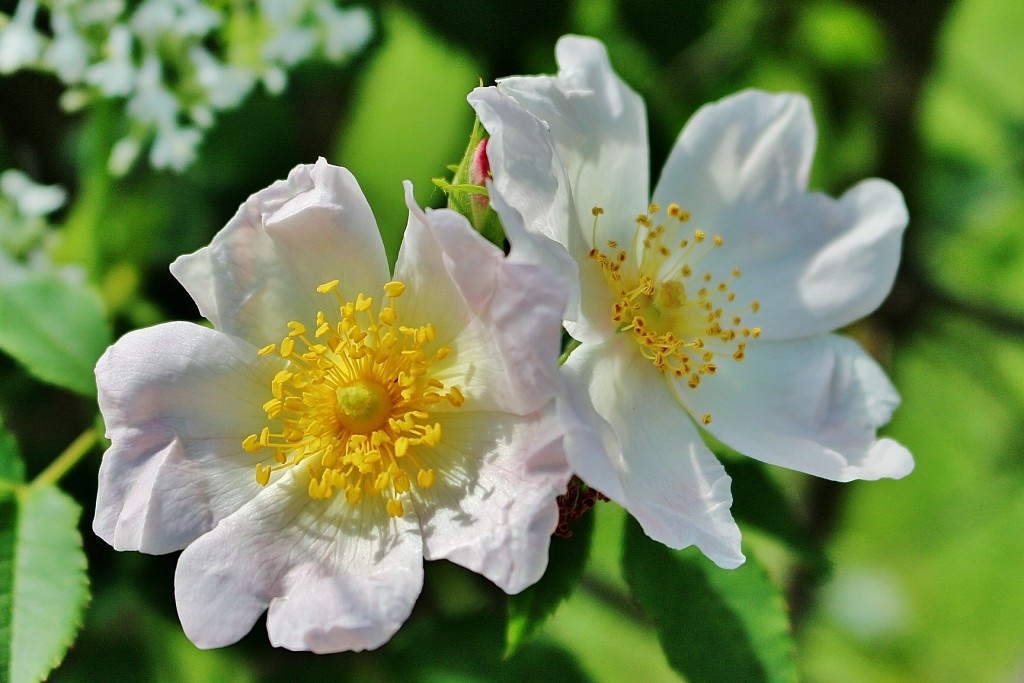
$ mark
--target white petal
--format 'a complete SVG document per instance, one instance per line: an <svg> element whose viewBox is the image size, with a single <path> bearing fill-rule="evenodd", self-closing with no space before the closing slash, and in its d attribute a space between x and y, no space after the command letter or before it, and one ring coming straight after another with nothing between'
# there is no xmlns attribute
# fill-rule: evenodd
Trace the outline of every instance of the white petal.
<svg viewBox="0 0 1024 683"><path fill-rule="evenodd" d="M591 245L590 232L594 216L589 217L583 231L577 218L570 187L562 163L554 149L554 142L545 124L524 109L513 99L492 88L477 88L468 98L491 137L486 151L494 180L489 185L493 192L492 205L501 218L515 258L545 266L568 278L568 300L564 316L572 325L570 330L575 338L585 341L599 341L615 332L608 316L613 300L600 272L588 258Z"/></svg>
<svg viewBox="0 0 1024 683"><path fill-rule="evenodd" d="M890 291L900 256L900 240L908 219L901 193L885 180L865 180L837 200L822 194L805 191L815 144L815 128L808 101L803 96L746 91L700 109L685 127L673 149L654 194L656 204L678 203L693 216L684 230L700 229L723 238L725 246L706 255L699 267L725 277L735 267L743 273L733 286L738 302L760 301L761 311L752 323L762 328L764 339L786 339L823 333L852 322L875 309Z"/></svg>
<svg viewBox="0 0 1024 683"><path fill-rule="evenodd" d="M259 358L254 347L241 340L197 325L173 322L129 333L106 351L96 366L99 404L111 443L100 468L94 531L116 549L163 553L181 549L251 498L260 487L255 480L255 460L240 447L243 439L266 425L261 396L269 392L272 375L285 364L281 358Z"/></svg>
<svg viewBox="0 0 1024 683"><path fill-rule="evenodd" d="M322 653L376 648L388 641L409 615L422 585L422 544L414 515L410 514L391 520L379 498L365 499L360 506L350 506L341 496L327 501L311 501L305 490L308 478L294 470L262 491L258 497L185 549L180 558L175 577L175 592L179 616L186 634L198 647L211 648L231 644L246 634L269 604L267 626L271 641L276 646Z"/></svg>
<svg viewBox="0 0 1024 683"><path fill-rule="evenodd" d="M396 267L396 278L408 286L396 307L403 325L433 324L437 330L437 345L448 344L453 352L435 367L434 376L448 385L457 384L476 410L499 409L527 415L550 401L560 388L557 361L561 343L561 317L565 304L565 284L557 275L539 266L510 262L501 251L474 231L464 217L447 209L424 213L415 203L410 184L406 185L410 217Z"/></svg>
<svg viewBox="0 0 1024 683"><path fill-rule="evenodd" d="M562 431L552 404L537 413L524 417L498 413L451 412L442 418L443 439L435 448L417 450L417 457L437 472L437 481L430 489L419 489L416 507L421 521L426 559L448 559L485 576L508 593L517 593L538 580L546 568L549 542L558 520L557 496L563 493L571 474L562 449Z"/></svg>
<svg viewBox="0 0 1024 683"><path fill-rule="evenodd" d="M295 320L311 326L317 313L333 301L314 291L317 286L333 279L341 279L340 294L353 301L359 292L377 297L389 274L382 242L369 207L352 173L320 159L316 164L295 167L287 179L251 196L208 246L176 260L170 270L195 300L201 313L218 329L244 338L259 346L280 340L287 332L286 323Z"/></svg>
<svg viewBox="0 0 1024 683"><path fill-rule="evenodd" d="M610 426L618 441L619 450L600 453L572 449L567 454L574 471L590 485L588 474L596 465L599 471L607 470L609 462L620 480L622 498L605 493L624 506L639 522L648 536L673 548L695 545L719 566L733 569L744 561L740 548L740 533L731 515L730 479L721 465L703 443L684 410L675 398L662 374L640 354L637 346L629 336L621 335L602 345L583 345L572 354L564 367L575 391L589 393L597 412Z"/></svg>
<svg viewBox="0 0 1024 683"><path fill-rule="evenodd" d="M592 208L601 207L606 211L601 223L604 239L619 239L622 231L632 232L636 215L647 211L649 189L648 144L644 102L612 69L605 46L595 39L565 35L556 45L556 58L559 68L558 76L516 77L499 79L499 90L515 99L528 111L546 123L550 129L570 183L580 225L588 231L593 221Z"/></svg>
<svg viewBox="0 0 1024 683"><path fill-rule="evenodd" d="M707 429L723 442L746 455L774 464L834 480L898 478L910 473L914 463L908 450L890 440L876 441L876 429L888 422L900 398L878 365L852 340L830 334L801 340L751 342L743 362L723 361L714 376L706 378L695 391L680 385L679 394L696 413L710 412L713 419Z"/></svg>

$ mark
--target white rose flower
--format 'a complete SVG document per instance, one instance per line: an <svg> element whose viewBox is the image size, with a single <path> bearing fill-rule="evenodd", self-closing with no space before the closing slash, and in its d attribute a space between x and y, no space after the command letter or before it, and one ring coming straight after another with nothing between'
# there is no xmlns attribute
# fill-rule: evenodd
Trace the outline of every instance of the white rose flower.
<svg viewBox="0 0 1024 683"><path fill-rule="evenodd" d="M556 500L570 477L554 406L562 387L557 365L565 283L544 269L507 258L451 210L422 212L405 186L410 219L392 279L373 215L351 173L320 160L251 197L209 246L175 261L172 270L214 329L179 321L129 333L110 348L96 366L99 400L112 444L102 461L94 531L117 549L163 554L183 548L174 581L178 610L185 632L201 648L224 646L244 636L265 609L270 640L277 646L321 652L375 648L386 642L407 618L422 587L424 559L448 559L488 577L507 592L518 592L536 581L546 568L549 539L558 519Z"/></svg>
<svg viewBox="0 0 1024 683"><path fill-rule="evenodd" d="M558 76L511 77L469 96L491 138L487 150L495 188L524 217L527 231L508 230L511 242L534 259L576 276L567 311L566 329L581 343L563 367L578 408L592 410L593 437L567 439L567 454L577 475L629 509L651 537L675 548L695 545L722 567L741 564L740 532L731 517L730 479L702 439L697 424L734 449L763 461L836 480L902 477L914 467L911 455L902 445L875 435L898 405L898 395L877 364L851 340L830 333L875 310L890 290L899 260L901 236L908 219L901 193L890 183L875 179L861 182L837 200L806 190L816 133L808 101L799 95L746 91L700 109L681 132L653 193L649 195L647 127L643 100L613 72L604 46L595 40L569 36L557 43Z"/></svg>

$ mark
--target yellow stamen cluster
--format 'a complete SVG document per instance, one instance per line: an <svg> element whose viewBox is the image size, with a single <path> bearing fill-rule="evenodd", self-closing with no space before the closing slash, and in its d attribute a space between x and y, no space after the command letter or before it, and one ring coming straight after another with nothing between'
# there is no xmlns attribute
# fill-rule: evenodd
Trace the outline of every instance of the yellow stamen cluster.
<svg viewBox="0 0 1024 683"><path fill-rule="evenodd" d="M443 403L458 409L465 398L457 386L447 388L431 375L431 367L451 352L448 346L433 348L436 334L432 325L409 327L399 325L394 303L406 287L397 280L384 285L385 297L376 315L372 311L374 301L360 292L355 301L346 301L338 292L336 279L317 288L320 293L333 295L339 300L337 323L329 322L323 311L318 312L312 335L301 322L288 322L289 331L279 344L270 344L259 351L260 356L276 353L290 362L271 380L271 398L262 406L271 425L247 437L241 445L252 454L268 448L273 452L274 464L256 464L256 480L265 486L275 472L303 464L309 474L309 495L315 499L329 498L339 489L350 504L357 504L365 495L381 497L391 517L404 515L404 499L414 486L430 488L438 475L424 462L422 446L433 447L442 439L441 424L431 421L431 413Z"/></svg>
<svg viewBox="0 0 1024 683"><path fill-rule="evenodd" d="M698 272L698 265L710 251L724 246L724 239L698 228L690 232L682 226L690 220L690 214L673 203L666 208L666 220L658 222L661 206L652 203L647 213L636 216L633 243L629 250L610 240L606 242L607 252L597 245L597 223L604 210L594 207L593 247L589 255L599 266L616 296L611 318L621 332L631 332L645 357L661 370L685 382L690 389L697 389L703 377L716 374L720 357L728 354L735 362L744 360L748 341L760 337L761 329L744 324L744 315L757 313L761 305L755 300L744 306L737 306L731 284L742 275L735 267L723 278L709 271ZM697 417L705 425L711 422L711 414Z"/></svg>

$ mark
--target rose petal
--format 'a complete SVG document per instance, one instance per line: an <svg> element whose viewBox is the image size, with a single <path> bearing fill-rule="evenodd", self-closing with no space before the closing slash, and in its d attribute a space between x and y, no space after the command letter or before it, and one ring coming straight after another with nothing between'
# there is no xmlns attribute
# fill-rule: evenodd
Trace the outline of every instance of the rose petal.
<svg viewBox="0 0 1024 683"><path fill-rule="evenodd" d="M566 453L574 471L590 485L589 472L596 467L598 472L607 470L610 463L621 483L622 498L613 497L637 519L648 536L673 548L695 545L710 559L720 566L731 569L744 561L740 548L740 533L729 510L731 504L730 479L721 465L706 447L662 375L639 351L633 340L625 336L618 336L605 344L580 346L569 358L564 367L573 392L589 394L595 408L617 437L619 450L602 452L571 450Z"/></svg>
<svg viewBox="0 0 1024 683"><path fill-rule="evenodd" d="M139 550L151 553L165 553L180 549L211 528L259 490L254 471L256 460L242 449L242 440L267 424L260 397L269 391L272 376L286 363L281 358L258 358L255 348L240 339L189 323L173 322L129 333L108 349L96 366L98 400L112 445L102 460L93 529L117 550Z"/></svg>
<svg viewBox="0 0 1024 683"><path fill-rule="evenodd" d="M636 215L647 211L649 190L648 147L645 107L643 101L612 69L605 46L595 39L565 35L556 43L557 76L512 77L499 80L499 91L512 97L528 111L547 124L570 182L579 225L587 231L593 223L592 208L601 207L606 211L601 226L605 239L624 239L627 231L631 236Z"/></svg>
<svg viewBox="0 0 1024 683"><path fill-rule="evenodd" d="M562 429L554 415L554 406L524 417L498 413L454 412L442 416L443 440L432 449L418 449L415 456L437 472L437 480L430 489L418 489L416 506L421 520L426 559L447 559L484 575L508 593L517 593L538 580L545 571L550 538L558 522L557 496L564 492L571 474L562 449Z"/></svg>
<svg viewBox="0 0 1024 683"><path fill-rule="evenodd" d="M492 88L478 88L468 97L491 136L488 146L488 156L494 179L490 185L492 206L501 218L515 260L544 266L566 277L568 297L565 315L571 335L582 341L600 341L615 332L607 314L613 302L600 272L588 258L591 242L589 229L593 223L593 216L588 217L587 232L580 229L565 172L554 148L554 142L545 124L524 109L513 99ZM581 298L581 289L588 294Z"/></svg>
<svg viewBox="0 0 1024 683"><path fill-rule="evenodd" d="M305 490L307 479L301 471L293 470L183 551L175 575L175 592L179 616L187 636L200 648L223 647L243 637L269 605L267 625L272 644L296 650L309 650L322 653L376 648L388 641L409 615L422 585L422 544L414 514L408 513L403 518L389 518L380 499L369 498L352 507L341 496L325 501L311 501Z"/></svg>
<svg viewBox="0 0 1024 683"><path fill-rule="evenodd" d="M700 109L685 127L671 153L654 194L656 204L679 203L693 217L679 229L688 232L698 228L723 238L724 247L712 250L701 260L699 268L724 278L736 267L743 275L732 283L738 305L758 301L761 309L751 324L762 328L764 339L785 339L824 333L865 316L880 304L891 289L900 255L900 242L908 217L900 191L881 179L864 181L836 200L819 193L807 193L806 186L815 143L815 127L807 99L798 95L746 91ZM667 243L677 242L681 235L669 235Z"/></svg>
<svg viewBox="0 0 1024 683"><path fill-rule="evenodd" d="M212 322L217 329L246 339L259 346L278 341L287 333L286 324L294 320L310 326L317 312L332 302L316 292L316 286L340 278L339 292L350 301L359 293L377 297L389 274L385 253L374 217L352 173L320 159L315 165L296 166L287 179L251 196L208 246L174 261L171 271L197 303L201 314Z"/></svg>
<svg viewBox="0 0 1024 683"><path fill-rule="evenodd" d="M396 267L396 278L409 286L398 307L404 325L434 324L438 332L437 344L451 344L452 354L435 366L435 377L447 385L457 384L476 410L499 409L527 415L549 402L560 387L557 364L561 341L561 317L565 304L564 283L553 273L541 267L507 261L502 252L475 232L463 216L447 210L423 212L414 201L410 184L406 185L410 219Z"/></svg>
<svg viewBox="0 0 1024 683"><path fill-rule="evenodd" d="M680 383L678 393L696 413L710 412L713 420L707 429L726 444L747 455L774 464L834 480L901 478L914 468L911 454L892 440L876 441L876 429L888 422L900 399L882 370L854 341L831 334L800 340L751 343L743 362L719 362L716 375L706 378L695 391Z"/></svg>

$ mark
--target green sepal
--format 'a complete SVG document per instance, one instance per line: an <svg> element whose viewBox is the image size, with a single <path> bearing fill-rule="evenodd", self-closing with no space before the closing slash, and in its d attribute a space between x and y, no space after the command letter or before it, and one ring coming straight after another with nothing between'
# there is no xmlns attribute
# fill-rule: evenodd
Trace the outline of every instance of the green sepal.
<svg viewBox="0 0 1024 683"><path fill-rule="evenodd" d="M475 118L472 132L461 162L457 165L449 165L448 169L453 171L453 176L450 182L442 178L432 178L433 183L447 194L448 200L448 208L460 213L468 219L473 227L492 243L500 248L504 248L505 240L504 230L499 218L489 205L487 187L471 178L471 171L474 155L478 147L483 140L485 132L479 118Z"/></svg>

